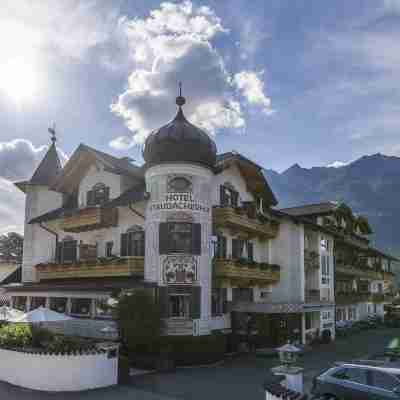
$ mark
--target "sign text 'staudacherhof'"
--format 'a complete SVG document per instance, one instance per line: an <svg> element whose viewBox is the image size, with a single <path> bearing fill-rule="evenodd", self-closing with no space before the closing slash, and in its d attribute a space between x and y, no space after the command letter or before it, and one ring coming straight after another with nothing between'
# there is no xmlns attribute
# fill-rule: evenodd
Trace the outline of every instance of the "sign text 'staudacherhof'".
<svg viewBox="0 0 400 400"><path fill-rule="evenodd" d="M186 210L202 212L208 213L210 211L210 207L202 204L194 199L192 193L167 193L163 202L153 203L150 207L150 211L163 210Z"/></svg>

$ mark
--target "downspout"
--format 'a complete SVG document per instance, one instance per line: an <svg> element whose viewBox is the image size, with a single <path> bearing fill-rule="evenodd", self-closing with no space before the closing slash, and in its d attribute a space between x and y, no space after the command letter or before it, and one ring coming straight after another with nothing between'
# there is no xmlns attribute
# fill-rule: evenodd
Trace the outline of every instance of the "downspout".
<svg viewBox="0 0 400 400"><path fill-rule="evenodd" d="M129 203L128 208L136 215L142 218L143 219L145 219L145 216L136 210L132 207L131 203Z"/></svg>
<svg viewBox="0 0 400 400"><path fill-rule="evenodd" d="M45 226L40 222L39 225L40 227L49 233L55 236L56 242L56 252L57 254L58 240L58 233L57 233L54 231L53 231L47 227ZM55 257L56 259L56 255L55 253Z"/></svg>

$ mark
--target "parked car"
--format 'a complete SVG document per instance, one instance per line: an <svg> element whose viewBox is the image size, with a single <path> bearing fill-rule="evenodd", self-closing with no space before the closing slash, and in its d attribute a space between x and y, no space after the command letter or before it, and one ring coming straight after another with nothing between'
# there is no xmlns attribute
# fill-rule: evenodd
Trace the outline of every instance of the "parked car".
<svg viewBox="0 0 400 400"><path fill-rule="evenodd" d="M381 366L377 366L362 364L342 364L338 366L332 367L313 379L313 386L311 391L313 399L336 400L375 400L400 399L400 364L394 365L389 363Z"/></svg>

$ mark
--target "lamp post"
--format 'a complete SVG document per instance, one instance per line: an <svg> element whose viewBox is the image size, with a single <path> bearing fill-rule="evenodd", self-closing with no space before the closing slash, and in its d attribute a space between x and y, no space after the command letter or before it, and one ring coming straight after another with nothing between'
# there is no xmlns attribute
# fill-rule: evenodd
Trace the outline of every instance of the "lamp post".
<svg viewBox="0 0 400 400"><path fill-rule="evenodd" d="M280 361L281 361L282 365L272 368L271 372L276 375L285 375L285 380L282 384L288 389L295 391L299 393L303 393L303 368L294 365L298 359L299 354L301 350L289 342L281 347L277 349Z"/></svg>

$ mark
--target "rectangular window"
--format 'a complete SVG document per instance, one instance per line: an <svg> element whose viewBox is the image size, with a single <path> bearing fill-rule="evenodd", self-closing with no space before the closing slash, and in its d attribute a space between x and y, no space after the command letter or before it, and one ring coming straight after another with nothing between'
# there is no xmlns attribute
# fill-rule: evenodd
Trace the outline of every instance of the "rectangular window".
<svg viewBox="0 0 400 400"><path fill-rule="evenodd" d="M121 256L137 256L144 257L145 253L145 235L144 231L138 231L136 232L130 232L121 234Z"/></svg>
<svg viewBox="0 0 400 400"><path fill-rule="evenodd" d="M39 307L45 307L46 302L46 298L44 297L32 297L31 300L30 306L30 310L33 310Z"/></svg>
<svg viewBox="0 0 400 400"><path fill-rule="evenodd" d="M226 237L222 236L223 235L218 235L217 238L217 246L215 256L216 254L216 258L226 259L227 257L227 241Z"/></svg>
<svg viewBox="0 0 400 400"><path fill-rule="evenodd" d="M83 298L72 298L71 301L71 310L70 314L73 315L77 316L90 317L91 313L91 299Z"/></svg>
<svg viewBox="0 0 400 400"><path fill-rule="evenodd" d="M108 201L109 200L109 196L110 188L102 184L98 184L91 190L87 192L87 205L89 206L100 205Z"/></svg>
<svg viewBox="0 0 400 400"><path fill-rule="evenodd" d="M305 329L308 330L312 328L312 313L305 313Z"/></svg>
<svg viewBox="0 0 400 400"><path fill-rule="evenodd" d="M113 241L108 241L110 242L106 242L105 256L108 257L112 257L113 255L112 251L113 249L113 243L114 245Z"/></svg>
<svg viewBox="0 0 400 400"><path fill-rule="evenodd" d="M160 224L159 237L159 250L160 254L170 254L177 253L194 254L201 255L201 224L197 223L196 224L183 222L167 222Z"/></svg>
<svg viewBox="0 0 400 400"><path fill-rule="evenodd" d="M172 294L174 295L169 295L169 317L174 318L189 318L190 316L190 295L180 294Z"/></svg>
<svg viewBox="0 0 400 400"><path fill-rule="evenodd" d="M57 312L62 313L66 313L67 309L66 310L67 302L67 298L50 298L50 309Z"/></svg>
<svg viewBox="0 0 400 400"><path fill-rule="evenodd" d="M21 311L25 311L26 309L27 297L25 296L17 296L15 297L14 298L14 308L15 308Z"/></svg>
<svg viewBox="0 0 400 400"><path fill-rule="evenodd" d="M77 241L75 240L64 240L66 241L59 242L57 245L57 261L62 264L67 263L72 263L76 262L77 258Z"/></svg>
<svg viewBox="0 0 400 400"><path fill-rule="evenodd" d="M220 205L223 207L238 207L238 205L239 193L231 188L221 185L220 188Z"/></svg>
<svg viewBox="0 0 400 400"><path fill-rule="evenodd" d="M232 258L235 259L239 259L243 257L244 241L245 240L239 239L232 239Z"/></svg>

